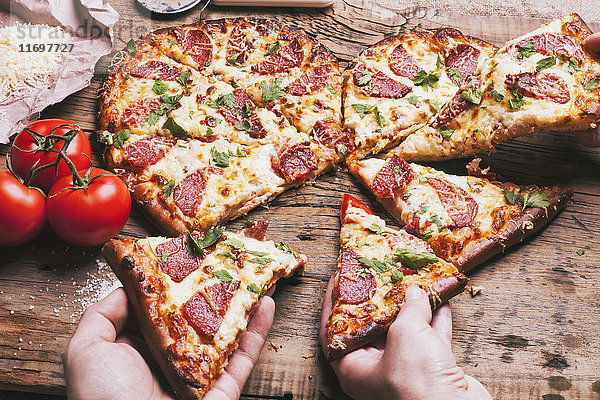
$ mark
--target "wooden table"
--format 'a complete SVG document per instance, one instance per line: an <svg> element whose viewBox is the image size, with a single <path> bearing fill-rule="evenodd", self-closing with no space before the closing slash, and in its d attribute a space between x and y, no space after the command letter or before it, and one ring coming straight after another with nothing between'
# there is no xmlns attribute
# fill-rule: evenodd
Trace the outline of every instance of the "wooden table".
<svg viewBox="0 0 600 400"><path fill-rule="evenodd" d="M483 155L483 164L519 183L549 184L558 181L575 189L574 199L547 229L469 273L472 285L483 287L482 293L473 298L467 291L452 300L454 349L459 365L482 382L496 399L600 399L600 151L583 148L571 135L547 133L503 143L493 155ZM267 237L285 241L311 258L304 276L280 285L275 297L277 307L275 322L259 362L244 389L245 398L344 399L335 376L322 355L317 340L320 306L328 279L335 270L339 236L338 210L342 193L349 192L368 202L381 216L386 214L343 169L335 175L325 175L315 182L280 196L267 209L261 208L230 224L235 230L247 219L268 218L272 225ZM85 249L68 246L46 231L31 244L0 251L0 388L62 395L65 389L59 355L74 331L82 310L114 288L117 282L103 261L98 248ZM428 9L391 10L379 6L370 0L337 0L333 7L322 10L290 9L244 9L208 8L207 18L244 15L269 16L293 26L300 26L327 46L346 64L357 52L387 36L409 30L450 26L498 45L538 26L542 21L531 18L467 17ZM122 48L128 40L156 28L191 22L199 16L190 11L174 19L153 19L130 0L112 0L112 4L122 16L115 28L115 48ZM105 56L98 64L92 85L45 111L44 117L60 117L77 122L87 133L95 130L96 94L109 60ZM122 234L138 237L159 234L135 206ZM464 174L465 159L435 165L449 172ZM0 146L1 166L10 147ZM96 148L95 163L103 164ZM598 20L590 26L598 31ZM585 249L581 257L575 251Z"/></svg>

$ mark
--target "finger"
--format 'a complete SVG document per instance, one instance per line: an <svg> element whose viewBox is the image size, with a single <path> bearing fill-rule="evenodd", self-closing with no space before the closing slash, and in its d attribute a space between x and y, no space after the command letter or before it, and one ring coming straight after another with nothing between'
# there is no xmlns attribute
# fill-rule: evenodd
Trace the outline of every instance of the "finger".
<svg viewBox="0 0 600 400"><path fill-rule="evenodd" d="M448 304L446 303L434 312L432 318L431 326L448 345L451 346L452 338L452 321L451 310Z"/></svg>
<svg viewBox="0 0 600 400"><path fill-rule="evenodd" d="M267 296L272 297L274 292L275 292L276 288L276 283L275 283L267 290L266 295Z"/></svg>
<svg viewBox="0 0 600 400"><path fill-rule="evenodd" d="M591 53L598 54L600 53L600 32L596 33L589 36L585 39L583 44L587 51Z"/></svg>
<svg viewBox="0 0 600 400"><path fill-rule="evenodd" d="M574 132L574 134L584 147L596 147L600 146L600 127L593 130L577 132Z"/></svg>
<svg viewBox="0 0 600 400"><path fill-rule="evenodd" d="M414 336L429 328L432 318L432 314L427 293L416 285L412 285L407 288L403 304L397 317L390 327L388 334L388 339L386 345L386 353L390 350L394 353L402 341L402 337L406 335Z"/></svg>
<svg viewBox="0 0 600 400"><path fill-rule="evenodd" d="M71 341L77 341L90 342L102 340L110 342L114 342L117 336L123 328L127 320L129 313L128 303L126 294L123 288L118 288L103 299L87 308L82 316L77 329Z"/></svg>
<svg viewBox="0 0 600 400"><path fill-rule="evenodd" d="M239 347L230 358L228 366L224 374L218 379L213 388L207 395L206 399L238 399L245 384L260 355L273 321L275 309L275 303L271 297L264 297L261 301L256 311L249 324L247 331L242 338Z"/></svg>
<svg viewBox="0 0 600 400"><path fill-rule="evenodd" d="M334 276L329 280L325 296L323 300L321 317L320 332L319 337L321 346L324 352L327 353L327 326L333 305L332 302L332 295L334 287Z"/></svg>

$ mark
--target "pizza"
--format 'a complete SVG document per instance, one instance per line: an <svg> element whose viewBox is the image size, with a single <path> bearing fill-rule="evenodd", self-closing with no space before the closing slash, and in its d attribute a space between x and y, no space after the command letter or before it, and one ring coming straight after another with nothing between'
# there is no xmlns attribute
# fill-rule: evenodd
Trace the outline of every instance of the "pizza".
<svg viewBox="0 0 600 400"><path fill-rule="evenodd" d="M344 72L344 127L353 138L350 158L359 159L394 147L429 121L447 103L455 96L461 86L472 76L476 76L496 49L493 45L472 37L467 36L455 29L443 28L433 32L409 32L381 41L363 52L353 60Z"/></svg>
<svg viewBox="0 0 600 400"><path fill-rule="evenodd" d="M200 399L211 387L227 366L229 357L236 348L260 299L279 278L301 273L307 260L306 256L296 253L288 245L264 240L267 221L258 221L238 232L225 232L222 227L212 228L206 232L192 232L172 238L152 237L137 240L120 238L109 241L103 248L103 253L115 273L122 282L149 348L160 366L177 397L181 399Z"/></svg>
<svg viewBox="0 0 600 400"><path fill-rule="evenodd" d="M483 63L480 74L465 82L459 91L426 125L407 137L391 154L413 161L436 160L462 157L494 149L494 144L516 137L542 131L568 132L593 129L600 120L600 62L585 50L582 43L592 32L576 13L550 22L534 31L508 42Z"/></svg>
<svg viewBox="0 0 600 400"><path fill-rule="evenodd" d="M521 241L543 227L554 218L573 194L573 190L557 185L541 187L535 185L521 186L505 181L499 176L486 169L480 169L478 158L468 165L469 176L458 176L445 173L426 166L408 162L394 154L385 160L373 158L352 163L348 168L377 198L392 215L405 226L407 231L427 241L436 255L456 265L460 271L470 270L508 247Z"/></svg>
<svg viewBox="0 0 600 400"><path fill-rule="evenodd" d="M136 41L129 41L127 48L115 54L100 92L99 139L107 144L105 158L108 166L126 181L134 198L166 233L175 234L191 230L200 230L222 223L272 199L285 190L314 178L343 158L350 144L347 133L341 129L341 94L342 76L336 59L326 48L300 30L283 27L270 20L239 18L231 20L224 19L154 31Z"/></svg>
<svg viewBox="0 0 600 400"><path fill-rule="evenodd" d="M333 307L327 327L327 356L330 360L338 358L358 348L370 343L385 333L396 317L403 302L405 290L409 285L417 285L428 293L431 306L434 309L462 291L469 280L454 265L437 257L427 242L409 233L405 229L399 230L386 227L385 221L373 214L368 207L353 197L346 194L343 199L341 211L340 251L333 295Z"/></svg>

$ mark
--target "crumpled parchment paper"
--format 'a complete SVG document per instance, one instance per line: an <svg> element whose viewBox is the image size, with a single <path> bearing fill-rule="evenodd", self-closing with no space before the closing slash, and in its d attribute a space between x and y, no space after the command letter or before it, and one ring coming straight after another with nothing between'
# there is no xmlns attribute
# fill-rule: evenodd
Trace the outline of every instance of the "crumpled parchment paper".
<svg viewBox="0 0 600 400"><path fill-rule="evenodd" d="M112 51L112 38L109 29L118 21L119 15L110 5L102 0L0 0L0 26L9 26L17 22L59 26L72 35L74 45L71 52L66 53L60 65L49 78L46 87L34 89L21 96L13 96L0 105L0 128L0 143L7 143L10 136L18 132L29 123L37 119L41 111L48 106L59 102L69 95L88 86L93 75L95 66L100 57Z"/></svg>

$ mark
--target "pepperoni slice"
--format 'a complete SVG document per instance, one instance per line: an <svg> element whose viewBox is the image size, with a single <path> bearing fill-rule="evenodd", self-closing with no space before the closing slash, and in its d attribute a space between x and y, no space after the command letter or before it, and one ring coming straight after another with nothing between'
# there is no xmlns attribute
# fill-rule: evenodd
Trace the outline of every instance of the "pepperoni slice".
<svg viewBox="0 0 600 400"><path fill-rule="evenodd" d="M285 178L287 182L303 182L307 173L317 169L318 165L317 159L310 147L309 141L292 145L283 145L276 154L272 157L271 162L273 170L281 176Z"/></svg>
<svg viewBox="0 0 600 400"><path fill-rule="evenodd" d="M392 198L396 190L404 188L408 183L414 179L414 174L410 165L403 159L396 155L389 158L375 176L370 185L371 189L376 196L380 198Z"/></svg>
<svg viewBox="0 0 600 400"><path fill-rule="evenodd" d="M328 78L328 73L331 71L331 67L328 63L314 68L308 71L292 83L287 92L292 95L299 96L310 94L324 87Z"/></svg>
<svg viewBox="0 0 600 400"><path fill-rule="evenodd" d="M186 53L191 56L194 61L198 64L198 68L201 69L210 65L212 58L212 44L208 35L200 29L185 29L177 28L175 30L175 34L179 43Z"/></svg>
<svg viewBox="0 0 600 400"><path fill-rule="evenodd" d="M400 44L394 48L389 57L389 66L392 71L397 75L409 78L409 79L413 80L421 69L414 58L407 51L402 44Z"/></svg>
<svg viewBox="0 0 600 400"><path fill-rule="evenodd" d="M240 281L233 281L229 282L221 282L205 289L205 294L198 292L189 300L183 305L181 310L184 317L197 333L206 337L212 338L218 331L233 295L239 289Z"/></svg>
<svg viewBox="0 0 600 400"><path fill-rule="evenodd" d="M207 182L211 174L222 174L222 170L212 167L208 167L195 172L185 177L173 190L173 198L175 203L185 215L191 216L195 216L198 208L202 201Z"/></svg>
<svg viewBox="0 0 600 400"><path fill-rule="evenodd" d="M159 261L160 268L165 273L170 276L172 280L179 283L192 272L199 268L200 262L200 258L197 256L193 256L188 253L187 249L185 236L181 236L169 240L156 247L155 252L160 261L161 260L165 259L165 262Z"/></svg>
<svg viewBox="0 0 600 400"><path fill-rule="evenodd" d="M268 221L264 220L259 221L255 221L249 226L244 229L244 234L246 237L253 238L260 241L264 241L264 240L268 226Z"/></svg>
<svg viewBox="0 0 600 400"><path fill-rule="evenodd" d="M445 61L445 69L452 81L457 85L464 83L466 79L474 74L477 69L479 57L481 53L477 48L466 44L460 44L449 51ZM460 77L448 73L450 69L456 69L460 72Z"/></svg>
<svg viewBox="0 0 600 400"><path fill-rule="evenodd" d="M458 116L465 111L470 108L472 104L465 99L461 95L462 91L459 90L446 105L442 108L438 114L436 114L430 125L435 128L447 125ZM479 84L478 84L472 87L479 87Z"/></svg>
<svg viewBox="0 0 600 400"><path fill-rule="evenodd" d="M227 50L226 55L228 61L232 57L237 56L233 65L240 66L244 64L253 48L252 44L246 41L247 31L249 24L239 24L234 27L230 34L227 45Z"/></svg>
<svg viewBox="0 0 600 400"><path fill-rule="evenodd" d="M143 168L156 163L165 156L165 155L178 141L174 138L152 135L154 136L147 136L128 145L124 148L124 155L125 163L130 166L136 168Z"/></svg>
<svg viewBox="0 0 600 400"><path fill-rule="evenodd" d="M342 247L340 252L339 285L339 300L344 303L357 304L367 301L372 297L376 287L375 277L370 273L362 274L365 276L360 277L360 271L364 268L360 262L357 254L351 249L347 247Z"/></svg>
<svg viewBox="0 0 600 400"><path fill-rule="evenodd" d="M151 113L158 109L161 105L161 101L157 98L145 98L137 101L124 110L122 116L121 121L124 126L129 127L139 126Z"/></svg>
<svg viewBox="0 0 600 400"><path fill-rule="evenodd" d="M546 55L556 54L558 56L563 56L576 59L578 62L582 63L585 58L585 53L579 43L575 39L570 36L561 33L545 32L547 33L540 34L525 38L514 45L517 51L533 42L537 52Z"/></svg>
<svg viewBox="0 0 600 400"><path fill-rule="evenodd" d="M174 66L170 66L164 62L156 60L151 60L144 63L137 65L129 71L130 75L135 77L142 78L153 79L155 80L159 78L164 81L174 81L183 72L181 68Z"/></svg>
<svg viewBox="0 0 600 400"><path fill-rule="evenodd" d="M245 120L251 124L252 130L248 134L251 138L260 139L268 135L258 116L255 112L255 106L251 99L249 98L245 89L237 88L232 93L235 99L234 105L230 106L224 104L220 104L218 112L232 125Z"/></svg>
<svg viewBox="0 0 600 400"><path fill-rule="evenodd" d="M564 104L570 101L570 95L568 87L564 80L556 75L551 73L535 72L537 73L523 73L514 75L510 75L505 79L505 84L511 89L516 82L519 92L522 94L544 100L548 100L560 104Z"/></svg>
<svg viewBox="0 0 600 400"><path fill-rule="evenodd" d="M454 185L442 179L429 177L427 182L435 189L443 206L453 221L456 227L464 227L471 223L476 217L478 209L478 204L468 193L461 188Z"/></svg>
<svg viewBox="0 0 600 400"><path fill-rule="evenodd" d="M366 69L364 65L360 64L354 68L353 73L354 84L362 89L366 93L371 96L376 97L401 98L407 95L412 89L408 86L397 81L380 71L371 72L371 78L370 82L363 85L359 85L359 81L363 76Z"/></svg>
<svg viewBox="0 0 600 400"><path fill-rule="evenodd" d="M353 142L351 132L349 129L342 130L324 121L317 121L314 125L311 131L311 135L318 141L324 145L328 146L345 145L347 150L350 151L353 149Z"/></svg>
<svg viewBox="0 0 600 400"><path fill-rule="evenodd" d="M261 74L269 74L282 72L299 66L304 58L304 53L301 44L297 38L293 38L289 44L285 46L279 51L273 54L263 61L253 66L252 67L252 71Z"/></svg>

